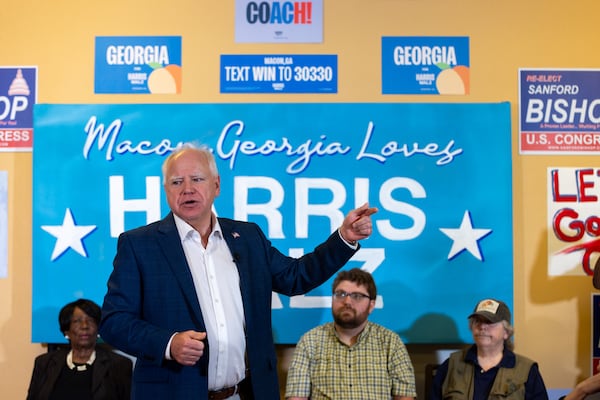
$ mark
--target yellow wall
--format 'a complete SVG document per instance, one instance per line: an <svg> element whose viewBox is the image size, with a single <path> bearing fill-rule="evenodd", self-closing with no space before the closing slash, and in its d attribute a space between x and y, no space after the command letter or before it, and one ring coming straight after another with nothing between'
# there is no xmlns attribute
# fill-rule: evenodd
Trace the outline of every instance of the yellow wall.
<svg viewBox="0 0 600 400"><path fill-rule="evenodd" d="M2 3L0 30L0 66L38 65L38 103L285 102L494 102L511 101L513 135L514 225L514 315L517 351L537 360L549 388L571 387L590 371L590 295L593 291L590 279L585 277L549 278L546 274L546 167L551 166L594 166L595 156L519 156L518 151L518 68L594 68L600 63L600 25L598 19L600 4L597 0L568 1L564 0L368 0L324 0L324 40L322 44L238 44L234 42L233 1L195 0L108 0L97 2L74 0L49 1L35 0L9 0ZM30 344L31 286L31 188L32 182L31 153L0 153L0 170L8 170L9 210L8 278L0 280L0 384L3 399L25 398L34 357L46 350L40 344ZM438 36L469 36L471 40L471 96L462 97L381 95L380 36ZM183 93L179 95L94 95L94 37L103 35L180 35L183 39ZM308 54L338 54L339 74L338 95L219 95L219 54L267 54L271 53Z"/></svg>

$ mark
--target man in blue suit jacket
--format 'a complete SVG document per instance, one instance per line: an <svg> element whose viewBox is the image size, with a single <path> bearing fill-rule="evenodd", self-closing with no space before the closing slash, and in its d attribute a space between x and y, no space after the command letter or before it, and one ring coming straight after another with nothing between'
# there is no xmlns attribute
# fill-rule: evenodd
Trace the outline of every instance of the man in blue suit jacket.
<svg viewBox="0 0 600 400"><path fill-rule="evenodd" d="M174 151L163 163L163 183L171 212L163 220L121 234L104 302L100 333L106 342L137 358L133 375L132 399L158 399L263 400L280 399L271 322L271 305L272 291L291 296L305 293L323 283L345 264L359 248L357 241L369 236L372 231L371 215L378 210L366 204L348 213L339 229L312 252L297 259L286 256L274 248L257 224L216 217L212 210L214 199L220 194L220 181L214 157L207 148L186 144Z"/></svg>

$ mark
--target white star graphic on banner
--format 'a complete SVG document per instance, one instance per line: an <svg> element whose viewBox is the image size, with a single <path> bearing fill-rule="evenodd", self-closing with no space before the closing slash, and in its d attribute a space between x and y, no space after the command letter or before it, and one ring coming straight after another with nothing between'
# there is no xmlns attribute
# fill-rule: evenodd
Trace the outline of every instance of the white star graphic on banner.
<svg viewBox="0 0 600 400"><path fill-rule="evenodd" d="M96 225L84 226L79 226L75 225L71 210L67 207L64 217L62 225L45 225L40 227L47 232L56 237L57 240L51 257L52 262L70 248L71 248L81 255L87 258L87 254L82 242L83 238L96 229Z"/></svg>
<svg viewBox="0 0 600 400"><path fill-rule="evenodd" d="M453 240L453 243L449 253L447 259L450 260L460 253L465 250L469 251L474 257L481 261L483 258L481 254L478 241L480 240L492 232L492 229L474 229L469 211L467 210L464 214L460 227L456 229L442 228L439 230Z"/></svg>

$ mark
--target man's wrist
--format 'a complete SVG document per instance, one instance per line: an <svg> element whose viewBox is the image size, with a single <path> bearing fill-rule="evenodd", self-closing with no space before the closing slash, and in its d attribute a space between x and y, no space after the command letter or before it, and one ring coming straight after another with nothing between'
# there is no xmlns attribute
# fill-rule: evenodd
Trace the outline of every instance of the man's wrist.
<svg viewBox="0 0 600 400"><path fill-rule="evenodd" d="M175 332L170 338L167 344L165 351L165 359L168 360L172 360L174 359L171 352L171 346L173 339L178 333L179 332Z"/></svg>
<svg viewBox="0 0 600 400"><path fill-rule="evenodd" d="M347 239L346 239L342 233L342 229L340 228L338 231L341 238L344 241L348 244L352 246L356 246L357 244L357 240L351 241Z"/></svg>

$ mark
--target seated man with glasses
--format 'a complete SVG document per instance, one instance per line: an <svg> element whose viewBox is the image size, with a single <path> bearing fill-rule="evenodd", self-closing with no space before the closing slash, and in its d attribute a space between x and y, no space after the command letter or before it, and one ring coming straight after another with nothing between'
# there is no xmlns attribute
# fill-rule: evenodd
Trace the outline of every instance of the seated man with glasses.
<svg viewBox="0 0 600 400"><path fill-rule="evenodd" d="M355 267L354 269L339 272L333 283L332 312L334 321L314 328L303 335L297 345L289 368L286 387L286 400L313 399L355 399L408 400L416 397L414 370L407 349L398 335L385 327L368 321L368 317L375 307L377 292L375 284L371 274Z"/></svg>

